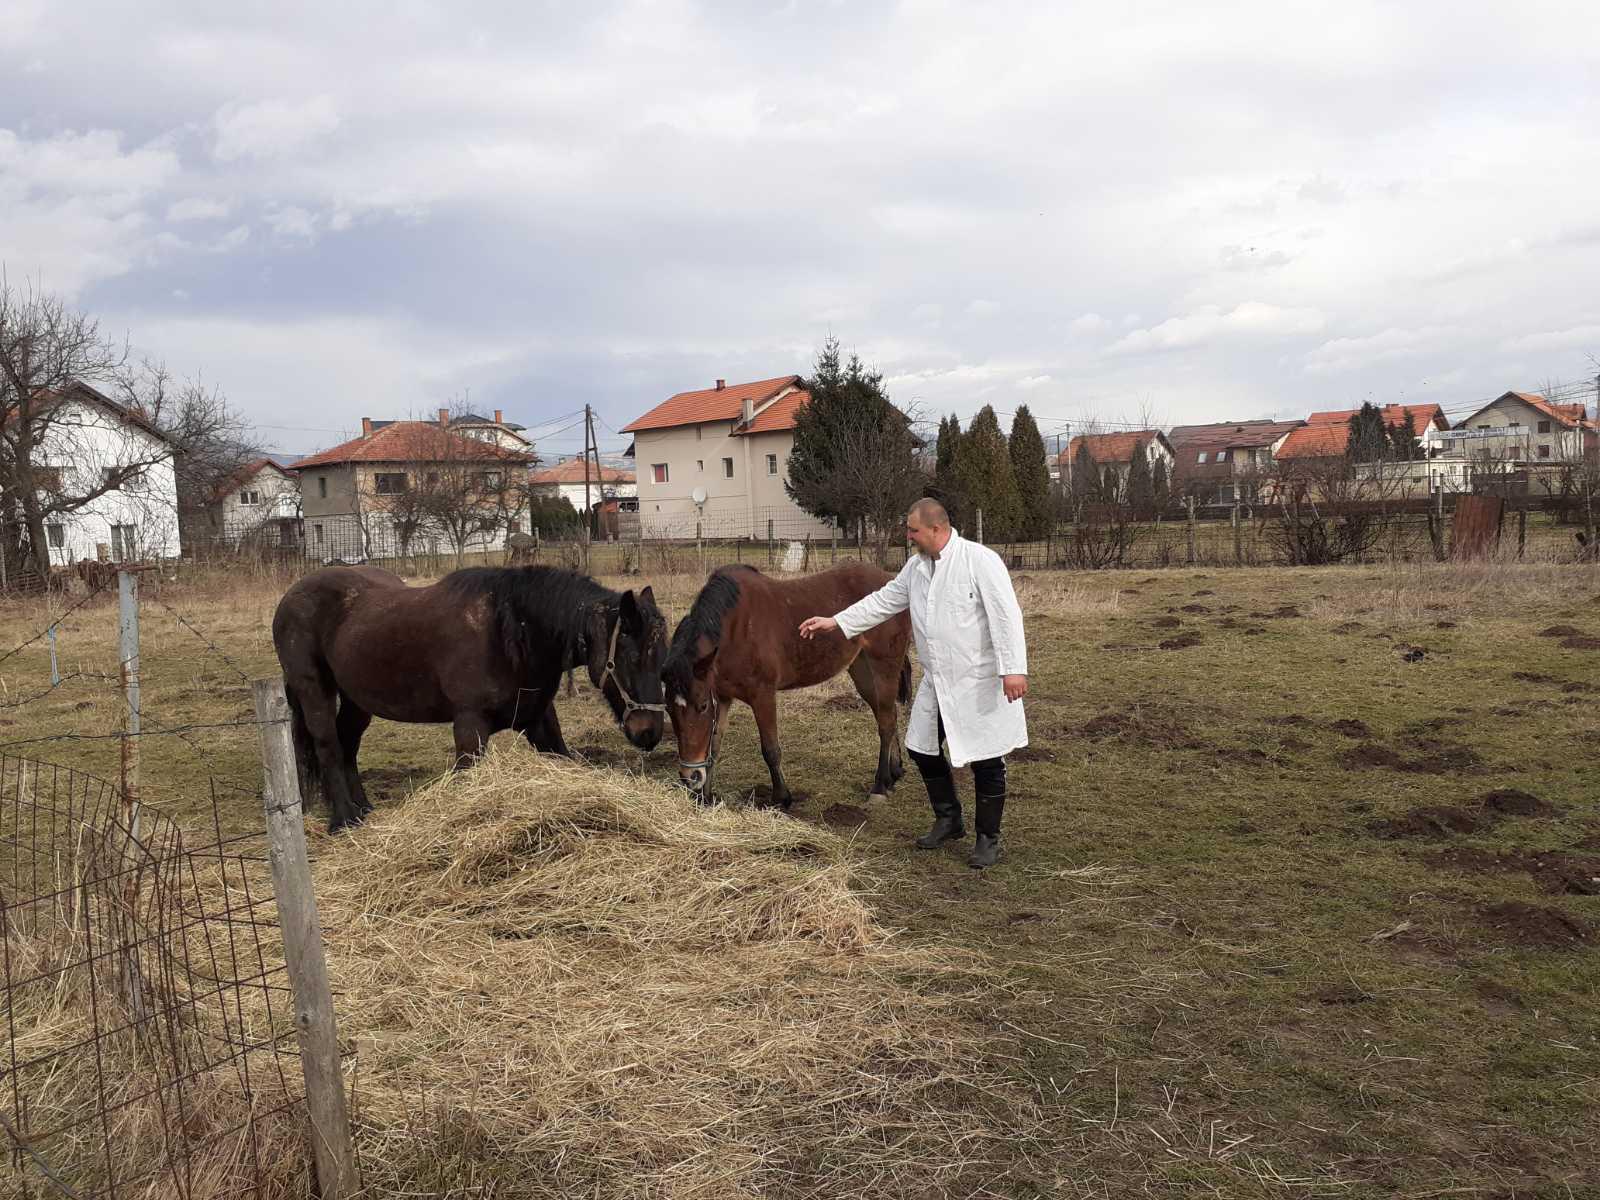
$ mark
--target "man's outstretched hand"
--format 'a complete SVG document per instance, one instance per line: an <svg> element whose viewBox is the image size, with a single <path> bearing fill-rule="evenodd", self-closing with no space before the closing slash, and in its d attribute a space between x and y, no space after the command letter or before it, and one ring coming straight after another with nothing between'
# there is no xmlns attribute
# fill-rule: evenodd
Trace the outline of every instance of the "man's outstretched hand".
<svg viewBox="0 0 1600 1200"><path fill-rule="evenodd" d="M838 621L832 617L822 616L817 616L808 619L799 626L799 632L803 638L809 639L820 633L824 633L838 629Z"/></svg>
<svg viewBox="0 0 1600 1200"><path fill-rule="evenodd" d="M1023 698L1028 690L1028 679L1027 675L1013 674L1003 676L1002 680L1004 693L1008 702L1014 702Z"/></svg>

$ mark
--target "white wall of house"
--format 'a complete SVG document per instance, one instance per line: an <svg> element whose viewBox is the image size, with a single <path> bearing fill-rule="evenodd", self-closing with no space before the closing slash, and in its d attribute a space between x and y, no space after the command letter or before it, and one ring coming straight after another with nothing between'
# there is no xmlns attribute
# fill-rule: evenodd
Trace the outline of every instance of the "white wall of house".
<svg viewBox="0 0 1600 1200"><path fill-rule="evenodd" d="M567 500L575 510L582 513L585 497L585 488L583 482L575 483L533 485L535 490L545 495ZM616 498L623 499L637 497L639 488L635 482L622 483L591 483L589 490L589 502L594 503L602 499Z"/></svg>
<svg viewBox="0 0 1600 1200"><path fill-rule="evenodd" d="M1454 456L1538 465L1556 465L1579 461L1583 455L1582 431L1567 426L1516 397L1503 396L1459 423L1454 429L1446 431L1430 428L1423 433L1422 442L1425 447L1436 447Z"/></svg>
<svg viewBox="0 0 1600 1200"><path fill-rule="evenodd" d="M693 538L699 521L705 536L717 538L766 538L770 521L774 538L823 537L831 528L796 506L783 489L793 438L792 430L731 437L735 421L719 421L666 429L641 431L635 434L635 468L642 534L648 538ZM695 487L703 488L708 499L700 512L691 499Z"/></svg>
<svg viewBox="0 0 1600 1200"><path fill-rule="evenodd" d="M66 565L79 560L97 558L102 544L113 561L174 557L179 553L176 477L169 444L97 405L69 399L54 414L34 457L34 467L58 471L66 494L80 494L98 485L105 472L136 462L160 459L118 489L108 491L72 513L52 515L45 523L51 565Z"/></svg>
<svg viewBox="0 0 1600 1200"><path fill-rule="evenodd" d="M295 517L299 514L300 498L298 480L274 466L268 465L259 470L252 478L241 483L224 496L219 506L222 526L230 536L241 533L270 520Z"/></svg>

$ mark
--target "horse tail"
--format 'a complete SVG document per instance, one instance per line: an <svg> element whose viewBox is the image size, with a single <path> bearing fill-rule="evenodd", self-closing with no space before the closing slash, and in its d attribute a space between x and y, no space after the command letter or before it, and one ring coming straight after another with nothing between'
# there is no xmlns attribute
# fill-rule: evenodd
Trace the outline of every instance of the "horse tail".
<svg viewBox="0 0 1600 1200"><path fill-rule="evenodd" d="M899 677L898 692L898 700L901 705L908 704L911 699L911 665L909 655L903 658Z"/></svg>
<svg viewBox="0 0 1600 1200"><path fill-rule="evenodd" d="M285 688L290 710L290 723L303 811L310 811L322 795L322 783L318 759L301 704L292 688Z"/></svg>

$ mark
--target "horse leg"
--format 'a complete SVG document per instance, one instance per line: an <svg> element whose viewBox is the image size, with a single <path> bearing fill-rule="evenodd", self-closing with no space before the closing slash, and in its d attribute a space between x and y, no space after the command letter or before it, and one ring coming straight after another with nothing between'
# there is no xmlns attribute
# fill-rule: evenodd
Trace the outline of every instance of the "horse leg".
<svg viewBox="0 0 1600 1200"><path fill-rule="evenodd" d="M541 753L548 753L570 758L574 757L564 740L554 702L546 704L542 713L532 721L524 724L521 731L535 750Z"/></svg>
<svg viewBox="0 0 1600 1200"><path fill-rule="evenodd" d="M788 788L781 770L781 749L778 737L777 716L777 694L773 689L757 693L751 704L758 728L762 753L771 777L772 802L787 809L793 804L793 797Z"/></svg>
<svg viewBox="0 0 1600 1200"><path fill-rule="evenodd" d="M367 797L361 780L357 761L359 749L363 736L372 721L372 715L352 702L346 697L341 697L336 725L347 776L347 786L357 811L364 817L373 807Z"/></svg>
<svg viewBox="0 0 1600 1200"><path fill-rule="evenodd" d="M464 769L474 764L486 750L490 738L497 728L484 714L476 712L461 712L455 718L453 724L456 757L454 763L454 769Z"/></svg>
<svg viewBox="0 0 1600 1200"><path fill-rule="evenodd" d="M322 782L330 809L329 832L336 833L347 826L359 824L362 818L360 807L351 793L340 737L336 693L322 687L308 684L305 680L297 680L295 685L307 731L313 745Z"/></svg>
<svg viewBox="0 0 1600 1200"><path fill-rule="evenodd" d="M851 663L849 673L858 693L873 711L880 739L880 752L877 768L870 789L870 799L886 799L904 772L900 754L896 700L899 671L899 663L886 663L862 653Z"/></svg>

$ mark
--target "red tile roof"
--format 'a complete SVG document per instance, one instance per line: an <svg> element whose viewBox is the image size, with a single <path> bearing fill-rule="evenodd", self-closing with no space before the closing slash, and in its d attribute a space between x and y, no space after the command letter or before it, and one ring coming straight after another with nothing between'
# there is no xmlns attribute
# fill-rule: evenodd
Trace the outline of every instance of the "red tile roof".
<svg viewBox="0 0 1600 1200"><path fill-rule="evenodd" d="M581 460L570 460L530 473L528 482L533 485L582 484L585 480L585 463ZM599 464L598 475L596 465L591 462L589 466L590 481L601 483L632 484L636 482L635 472Z"/></svg>
<svg viewBox="0 0 1600 1200"><path fill-rule="evenodd" d="M247 463L217 486L214 493L214 499L220 499L247 483L261 471L269 467L289 478L287 470L270 458L262 457Z"/></svg>
<svg viewBox="0 0 1600 1200"><path fill-rule="evenodd" d="M1359 409L1316 412L1309 415L1308 424L1291 432L1274 456L1279 459L1322 457L1336 457L1346 454L1349 438L1349 421ZM1448 429L1448 423L1439 404L1405 405L1389 404L1380 409L1385 426L1409 422L1419 436L1431 424Z"/></svg>
<svg viewBox="0 0 1600 1200"><path fill-rule="evenodd" d="M736 428L733 432L740 435L790 430L795 428L797 414L801 408L811 400L810 393L804 390L796 390L781 397L756 414L749 425Z"/></svg>
<svg viewBox="0 0 1600 1200"><path fill-rule="evenodd" d="M742 415L744 401L748 399L757 406L789 387L798 387L802 381L796 374L782 377L730 386L678 393L624 427L621 432L630 433L718 421L738 421Z"/></svg>
<svg viewBox="0 0 1600 1200"><path fill-rule="evenodd" d="M1238 422L1224 422L1174 427L1167 435L1170 443L1181 459L1190 450L1189 458L1194 458L1194 452L1218 449L1253 449L1271 446L1287 433L1305 423L1301 421L1254 420Z"/></svg>
<svg viewBox="0 0 1600 1200"><path fill-rule="evenodd" d="M1558 404L1548 401L1541 395L1516 392L1509 392L1498 399L1513 397L1521 400L1542 413L1566 426L1573 428L1594 428L1594 423L1587 421L1587 409L1584 403L1566 404Z"/></svg>
<svg viewBox="0 0 1600 1200"><path fill-rule="evenodd" d="M294 463L285 469L298 472L309 467L340 465L361 462L387 463L457 461L495 461L525 463L536 461L531 454L506 450L488 442L450 432L435 422L423 421L395 421L375 430L370 436L358 437Z"/></svg>
<svg viewBox="0 0 1600 1200"><path fill-rule="evenodd" d="M1160 436L1159 430L1148 430L1102 434L1079 435L1072 438L1060 461L1069 468L1076 459L1080 447L1087 446L1090 459L1097 464L1129 463L1140 446Z"/></svg>

